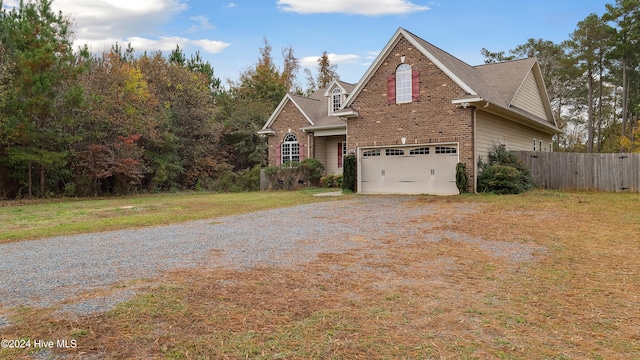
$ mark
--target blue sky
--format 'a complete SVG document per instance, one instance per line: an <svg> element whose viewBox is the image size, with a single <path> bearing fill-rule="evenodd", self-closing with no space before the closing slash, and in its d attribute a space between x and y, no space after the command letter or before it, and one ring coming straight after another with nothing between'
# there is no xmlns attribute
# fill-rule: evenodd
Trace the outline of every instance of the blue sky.
<svg viewBox="0 0 640 360"><path fill-rule="evenodd" d="M214 66L215 75L224 81L237 79L240 73L256 63L265 37L273 48L272 54L276 63L282 64L281 48L291 46L304 67L315 70L315 61L324 51L328 52L342 80L354 83L358 81L373 60L398 28L402 27L472 65L484 62L479 50L485 47L492 51L508 50L526 42L530 37L559 42L567 39L578 23L591 13L602 15L605 11L605 4L615 0L547 0L525 1L490 0L480 1L462 0L454 1L398 0L107 0L53 0L53 7L74 18L76 25L76 45L88 43L94 52L101 52L117 41L121 44L131 43L136 50L158 50L169 51L179 44L187 55L198 52ZM14 6L19 0L4 0L4 7ZM304 88L304 76L301 72L298 80Z"/></svg>

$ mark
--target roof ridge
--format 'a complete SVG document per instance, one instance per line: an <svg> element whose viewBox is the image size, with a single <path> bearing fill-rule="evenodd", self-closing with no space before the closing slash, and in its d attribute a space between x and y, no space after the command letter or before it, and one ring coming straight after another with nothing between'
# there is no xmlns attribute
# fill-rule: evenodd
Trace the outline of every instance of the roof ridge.
<svg viewBox="0 0 640 360"><path fill-rule="evenodd" d="M492 63L486 63L473 66L472 67L476 68L490 66L494 66L498 65L511 63L523 61L530 61L534 60L537 61L537 57L533 56L529 57L517 59L508 60Z"/></svg>
<svg viewBox="0 0 640 360"><path fill-rule="evenodd" d="M443 53L460 62L472 68L475 67L460 59L454 55L447 51L434 44L407 30L408 29L400 28L402 29L409 34L418 39L430 45Z"/></svg>
<svg viewBox="0 0 640 360"><path fill-rule="evenodd" d="M311 100L316 101L320 101L319 99L315 99L308 96L306 96L298 94L291 92L288 93L288 94L293 97L298 97L296 98Z"/></svg>

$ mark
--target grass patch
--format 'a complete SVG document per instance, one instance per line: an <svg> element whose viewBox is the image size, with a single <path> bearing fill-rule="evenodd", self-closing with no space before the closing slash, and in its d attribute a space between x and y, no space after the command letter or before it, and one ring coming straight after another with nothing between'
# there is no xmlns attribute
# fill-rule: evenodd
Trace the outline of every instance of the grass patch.
<svg viewBox="0 0 640 360"><path fill-rule="evenodd" d="M423 235L455 233L498 243L531 244L547 249L530 261L516 262L493 255L473 242L451 240L425 241L419 236L399 236L380 244L365 242L363 248L318 257L317 261L291 268L265 267L242 271L193 269L169 272L147 291L109 313L72 320L58 320L47 311L20 311L15 325L3 330L3 338L78 338L78 349L54 349L55 354L76 356L80 353L105 358L153 358L178 359L231 358L273 359L389 359L393 358L414 359L633 359L640 358L640 270L640 223L639 194L569 193L538 191L516 196L469 195L454 197L419 197L409 206L434 206L434 212L423 219L410 220L435 224ZM0 351L0 358L7 359L27 355L28 351Z"/></svg>
<svg viewBox="0 0 640 360"><path fill-rule="evenodd" d="M0 243L5 242L74 234L170 224L179 222L219 217L320 201L330 201L335 199L315 197L311 195L325 189L306 189L298 192L254 192L217 194L213 193L188 193L152 195L97 199L68 199L33 201L10 201L0 202Z"/></svg>

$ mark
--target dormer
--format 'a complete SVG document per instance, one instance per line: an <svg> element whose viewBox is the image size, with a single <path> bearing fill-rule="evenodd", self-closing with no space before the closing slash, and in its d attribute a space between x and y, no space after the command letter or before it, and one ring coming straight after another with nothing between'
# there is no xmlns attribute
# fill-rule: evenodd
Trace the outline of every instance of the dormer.
<svg viewBox="0 0 640 360"><path fill-rule="evenodd" d="M339 110L343 107L345 101L352 87L353 86L345 86L347 84L337 80L333 80L329 85L326 90L324 94L327 99L327 114L330 116L335 112Z"/></svg>

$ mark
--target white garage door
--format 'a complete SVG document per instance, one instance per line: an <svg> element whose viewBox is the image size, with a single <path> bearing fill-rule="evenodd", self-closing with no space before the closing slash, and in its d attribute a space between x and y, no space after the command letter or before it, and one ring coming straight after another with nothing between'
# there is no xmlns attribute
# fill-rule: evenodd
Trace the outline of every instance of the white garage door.
<svg viewBox="0 0 640 360"><path fill-rule="evenodd" d="M359 156L359 188L361 193L431 194L440 195L459 194L455 182L455 169L458 162L458 144L446 144L444 145L424 145L407 147L365 148L360 149Z"/></svg>

